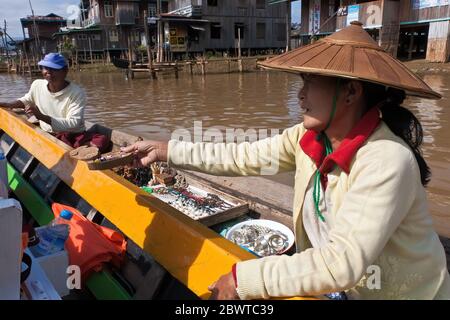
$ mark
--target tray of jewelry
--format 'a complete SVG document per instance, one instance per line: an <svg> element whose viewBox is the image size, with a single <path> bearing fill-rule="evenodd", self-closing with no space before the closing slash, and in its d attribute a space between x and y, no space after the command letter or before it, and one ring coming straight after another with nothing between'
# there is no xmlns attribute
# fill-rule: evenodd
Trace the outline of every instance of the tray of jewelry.
<svg viewBox="0 0 450 320"><path fill-rule="evenodd" d="M182 174L162 163L151 165L151 173L152 177L147 185L141 185L141 188L193 219L198 221L207 226L211 226L220 223L236 218L245 214L249 211L248 203L214 188L202 182L186 177Z"/></svg>
<svg viewBox="0 0 450 320"><path fill-rule="evenodd" d="M218 224L238 217L248 212L248 204L242 202L236 199L231 199L227 196L217 194L217 191L207 190L191 185L184 189L179 189L171 187L167 187L162 185L156 185L151 187L154 196L167 203L179 211L193 219L198 221L207 226Z"/></svg>
<svg viewBox="0 0 450 320"><path fill-rule="evenodd" d="M288 251L294 244L294 234L287 226L272 220L259 219L257 220L249 220L241 222L231 227L227 232L225 237L229 240L260 257L272 255L279 255Z"/></svg>
<svg viewBox="0 0 450 320"><path fill-rule="evenodd" d="M210 226L230 220L246 214L249 210L248 203L195 179L188 177L184 174L170 167L164 162L153 163L150 167L134 167L130 164L112 169L115 173L176 209L180 212L205 225Z"/></svg>

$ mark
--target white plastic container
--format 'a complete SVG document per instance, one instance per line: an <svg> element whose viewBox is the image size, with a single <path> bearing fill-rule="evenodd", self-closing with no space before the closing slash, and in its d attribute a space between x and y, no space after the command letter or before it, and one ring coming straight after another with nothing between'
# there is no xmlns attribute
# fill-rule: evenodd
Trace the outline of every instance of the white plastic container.
<svg viewBox="0 0 450 320"><path fill-rule="evenodd" d="M22 210L19 202L13 199L0 199L0 283L0 300L18 300L20 296L21 255L21 244L22 222Z"/></svg>
<svg viewBox="0 0 450 320"><path fill-rule="evenodd" d="M7 162L5 154L3 150L0 145L0 198L7 199L8 197L8 183L7 166Z"/></svg>

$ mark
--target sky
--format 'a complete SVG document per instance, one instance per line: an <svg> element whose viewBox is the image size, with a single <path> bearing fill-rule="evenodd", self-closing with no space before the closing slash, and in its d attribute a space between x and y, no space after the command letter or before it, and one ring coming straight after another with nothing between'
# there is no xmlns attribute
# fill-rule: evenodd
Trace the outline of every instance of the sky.
<svg viewBox="0 0 450 320"><path fill-rule="evenodd" d="M292 23L300 23L301 17L301 1L295 1L291 3L291 19Z"/></svg>
<svg viewBox="0 0 450 320"><path fill-rule="evenodd" d="M4 20L7 19L7 31L10 36L14 38L23 38L23 35L20 23L20 18L31 15L31 10L29 4L29 0L0 0L0 25L3 29ZM36 15L46 15L50 13L54 13L67 19L73 12L67 11L71 9L70 5L78 5L80 0L30 0ZM292 23L299 23L300 19L301 1L294 1L292 4Z"/></svg>
<svg viewBox="0 0 450 320"><path fill-rule="evenodd" d="M29 4L29 0L0 0L0 25L3 30L5 18L7 22L7 31L10 36L14 38L23 38L23 35L20 22L20 18L26 17L27 15L31 15L31 10ZM70 16L72 12L67 12L71 5L78 5L80 0L30 0L36 15L46 15L50 13L54 13L63 17L66 18Z"/></svg>

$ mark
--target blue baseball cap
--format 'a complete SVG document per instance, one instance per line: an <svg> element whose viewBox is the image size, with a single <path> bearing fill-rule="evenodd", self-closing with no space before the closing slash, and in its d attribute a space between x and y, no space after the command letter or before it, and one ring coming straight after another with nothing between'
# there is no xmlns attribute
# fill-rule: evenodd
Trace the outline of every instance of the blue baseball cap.
<svg viewBox="0 0 450 320"><path fill-rule="evenodd" d="M39 61L38 65L41 66L59 70L67 66L67 63L65 57L58 53L48 53L50 54L45 55L44 59L40 61Z"/></svg>

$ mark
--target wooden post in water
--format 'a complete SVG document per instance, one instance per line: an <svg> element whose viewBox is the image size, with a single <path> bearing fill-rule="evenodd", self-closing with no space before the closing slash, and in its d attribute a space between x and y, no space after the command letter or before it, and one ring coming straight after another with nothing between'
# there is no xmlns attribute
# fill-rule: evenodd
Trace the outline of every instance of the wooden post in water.
<svg viewBox="0 0 450 320"><path fill-rule="evenodd" d="M134 73L132 69L132 56L131 39L130 35L131 31L129 29L127 33L128 51L128 58L129 62L128 71L128 77L132 79L134 79Z"/></svg>
<svg viewBox="0 0 450 320"><path fill-rule="evenodd" d="M16 73L22 72L23 68L23 58L21 54L19 57L19 67L20 65L19 70L16 66Z"/></svg>
<svg viewBox="0 0 450 320"><path fill-rule="evenodd" d="M23 37L24 40L23 40L22 44L24 59L26 59L28 70L30 76L31 78L31 70L30 63L26 48L26 45L25 38L26 40L25 33L23 26L22 25ZM23 73L24 75L24 71L23 69Z"/></svg>
<svg viewBox="0 0 450 320"><path fill-rule="evenodd" d="M158 18L157 25L157 62L159 63L163 61L163 52L164 32L162 23L161 18L161 0L157 0L157 14Z"/></svg>
<svg viewBox="0 0 450 320"><path fill-rule="evenodd" d="M2 36L7 59L7 72L9 73L12 66L12 58L10 62L10 59L8 46L7 39L7 27L6 18L4 21L4 28Z"/></svg>
<svg viewBox="0 0 450 320"><path fill-rule="evenodd" d="M205 76L206 74L206 59L203 57L202 56L201 63L201 70L202 76Z"/></svg>
<svg viewBox="0 0 450 320"><path fill-rule="evenodd" d="M78 49L75 49L75 55L74 60L72 66L73 70L77 70L78 62Z"/></svg>
<svg viewBox="0 0 450 320"><path fill-rule="evenodd" d="M175 76L178 80L178 63L176 59L175 62L174 70L175 74Z"/></svg>
<svg viewBox="0 0 450 320"><path fill-rule="evenodd" d="M241 43L240 30L241 30L238 26L238 69L240 73L241 71L242 73L243 69L241 54Z"/></svg>
<svg viewBox="0 0 450 320"><path fill-rule="evenodd" d="M192 61L188 61L187 63L189 66L190 74L193 75L193 62Z"/></svg>
<svg viewBox="0 0 450 320"><path fill-rule="evenodd" d="M286 47L285 52L288 52L290 48L290 36L291 18L291 2L290 0L286 2Z"/></svg>
<svg viewBox="0 0 450 320"><path fill-rule="evenodd" d="M31 67L29 57L26 50L26 44L24 41L23 45L25 57L27 64L28 71L30 78L32 74L31 70Z"/></svg>
<svg viewBox="0 0 450 320"><path fill-rule="evenodd" d="M408 60L411 60L412 58L412 52L414 44L414 31L412 31L410 37L410 39L408 51Z"/></svg>
<svg viewBox="0 0 450 320"><path fill-rule="evenodd" d="M147 12L148 11L144 10L144 28L146 41L146 45L148 58L148 68L152 79L156 79L156 74L154 70L153 63L153 58L150 41L151 41L149 34L148 25L148 19Z"/></svg>
<svg viewBox="0 0 450 320"><path fill-rule="evenodd" d="M93 60L92 45L91 36L89 36L88 39L89 44L90 58L91 64L95 63L94 62Z"/></svg>

